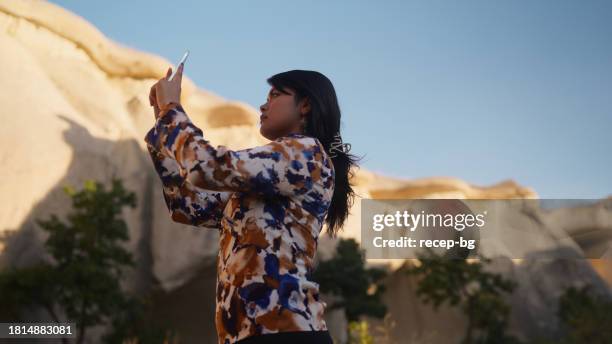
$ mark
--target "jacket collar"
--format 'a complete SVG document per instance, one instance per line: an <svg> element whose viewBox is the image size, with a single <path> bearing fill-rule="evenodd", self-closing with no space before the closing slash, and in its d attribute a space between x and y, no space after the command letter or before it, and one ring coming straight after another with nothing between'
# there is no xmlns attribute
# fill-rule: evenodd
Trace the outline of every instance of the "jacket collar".
<svg viewBox="0 0 612 344"><path fill-rule="evenodd" d="M290 133L284 136L288 137L308 137L308 135L297 133Z"/></svg>

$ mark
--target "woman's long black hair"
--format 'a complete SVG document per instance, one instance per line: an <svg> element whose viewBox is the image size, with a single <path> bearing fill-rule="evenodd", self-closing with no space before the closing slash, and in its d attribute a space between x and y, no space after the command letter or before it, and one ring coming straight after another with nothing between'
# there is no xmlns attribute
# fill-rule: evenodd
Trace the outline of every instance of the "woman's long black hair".
<svg viewBox="0 0 612 344"><path fill-rule="evenodd" d="M307 116L303 129L305 135L317 138L323 145L327 153L330 154L330 148L335 135L340 132L341 113L335 90L330 80L320 72L304 70L291 70L274 75L266 80L267 82L281 92L288 94L284 88L289 88L295 92L295 99L296 106L302 99L307 98L310 103L310 112ZM327 232L330 237L335 237L337 233L342 227L354 202L355 194L350 181L354 176L354 169L361 158L350 153L338 152L332 160L335 172L335 183L333 197L325 221L327 225Z"/></svg>

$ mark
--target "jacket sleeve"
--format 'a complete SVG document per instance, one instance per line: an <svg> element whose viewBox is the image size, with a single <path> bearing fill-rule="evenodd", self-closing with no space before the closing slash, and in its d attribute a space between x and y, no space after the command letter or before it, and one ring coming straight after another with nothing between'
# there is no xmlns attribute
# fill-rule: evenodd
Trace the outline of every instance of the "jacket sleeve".
<svg viewBox="0 0 612 344"><path fill-rule="evenodd" d="M310 145L294 137L282 137L264 145L235 152L222 145L214 147L204 137L202 131L193 124L181 106L177 104L174 108L169 109L158 119L152 133L147 138L147 142L164 156L176 160L180 174L197 187L210 190L254 193L266 196L270 196L279 194L288 196L306 194L313 185L313 177L320 179L323 157L318 144ZM320 197L310 197L312 202L321 202Z"/></svg>
<svg viewBox="0 0 612 344"><path fill-rule="evenodd" d="M220 228L220 222L223 216L223 211L232 192L218 192L207 190L198 189L181 175L177 162L161 153L148 143L151 137L154 133L155 128L152 128L147 134L145 138L148 150L156 171L161 180L164 199L173 221L199 227Z"/></svg>

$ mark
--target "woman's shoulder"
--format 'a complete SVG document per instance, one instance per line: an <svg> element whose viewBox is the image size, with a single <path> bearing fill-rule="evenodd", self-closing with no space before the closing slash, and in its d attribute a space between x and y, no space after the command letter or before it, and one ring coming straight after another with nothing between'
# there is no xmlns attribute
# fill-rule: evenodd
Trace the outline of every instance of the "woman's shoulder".
<svg viewBox="0 0 612 344"><path fill-rule="evenodd" d="M289 141L299 141L303 142L308 141L318 141L318 139L314 137L305 134L297 133L291 133L281 136L274 141L280 142Z"/></svg>
<svg viewBox="0 0 612 344"><path fill-rule="evenodd" d="M296 153L293 159L304 160L322 164L325 168L332 168L331 161L323 145L318 138L304 134L295 133L291 133L274 140L287 146Z"/></svg>
<svg viewBox="0 0 612 344"><path fill-rule="evenodd" d="M277 139L288 149L291 159L287 167L286 175L289 182L295 186L296 195L301 195L305 198L301 205L311 213L315 215L320 222L322 222L333 197L335 174L332 160L326 152L320 140L315 137L302 134L290 134Z"/></svg>

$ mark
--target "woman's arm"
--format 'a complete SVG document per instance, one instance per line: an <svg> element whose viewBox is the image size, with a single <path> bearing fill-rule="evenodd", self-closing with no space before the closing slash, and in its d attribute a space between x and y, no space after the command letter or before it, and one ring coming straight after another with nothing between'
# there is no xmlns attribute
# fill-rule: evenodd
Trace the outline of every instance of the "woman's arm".
<svg viewBox="0 0 612 344"><path fill-rule="evenodd" d="M176 161L178 165L180 175L197 187L210 190L257 193L266 196L281 194L286 195L294 195L309 194L313 202L320 201L320 192L309 192L313 185L313 177L318 180L326 175L321 176L323 156L318 145L305 144L297 138L283 137L265 145L238 151L233 151L222 145L215 147L204 138L202 131L193 124L180 104L175 104L164 111L157 121L152 133L147 136L147 142L163 155Z"/></svg>
<svg viewBox="0 0 612 344"><path fill-rule="evenodd" d="M217 192L198 189L184 178L181 174L177 162L173 159L168 157L157 151L152 145L146 144L156 171L161 180L164 199L173 221L200 227L219 228L221 220L223 216L223 211L232 192ZM154 135L154 127L146 135L145 141L149 141L151 135Z"/></svg>

